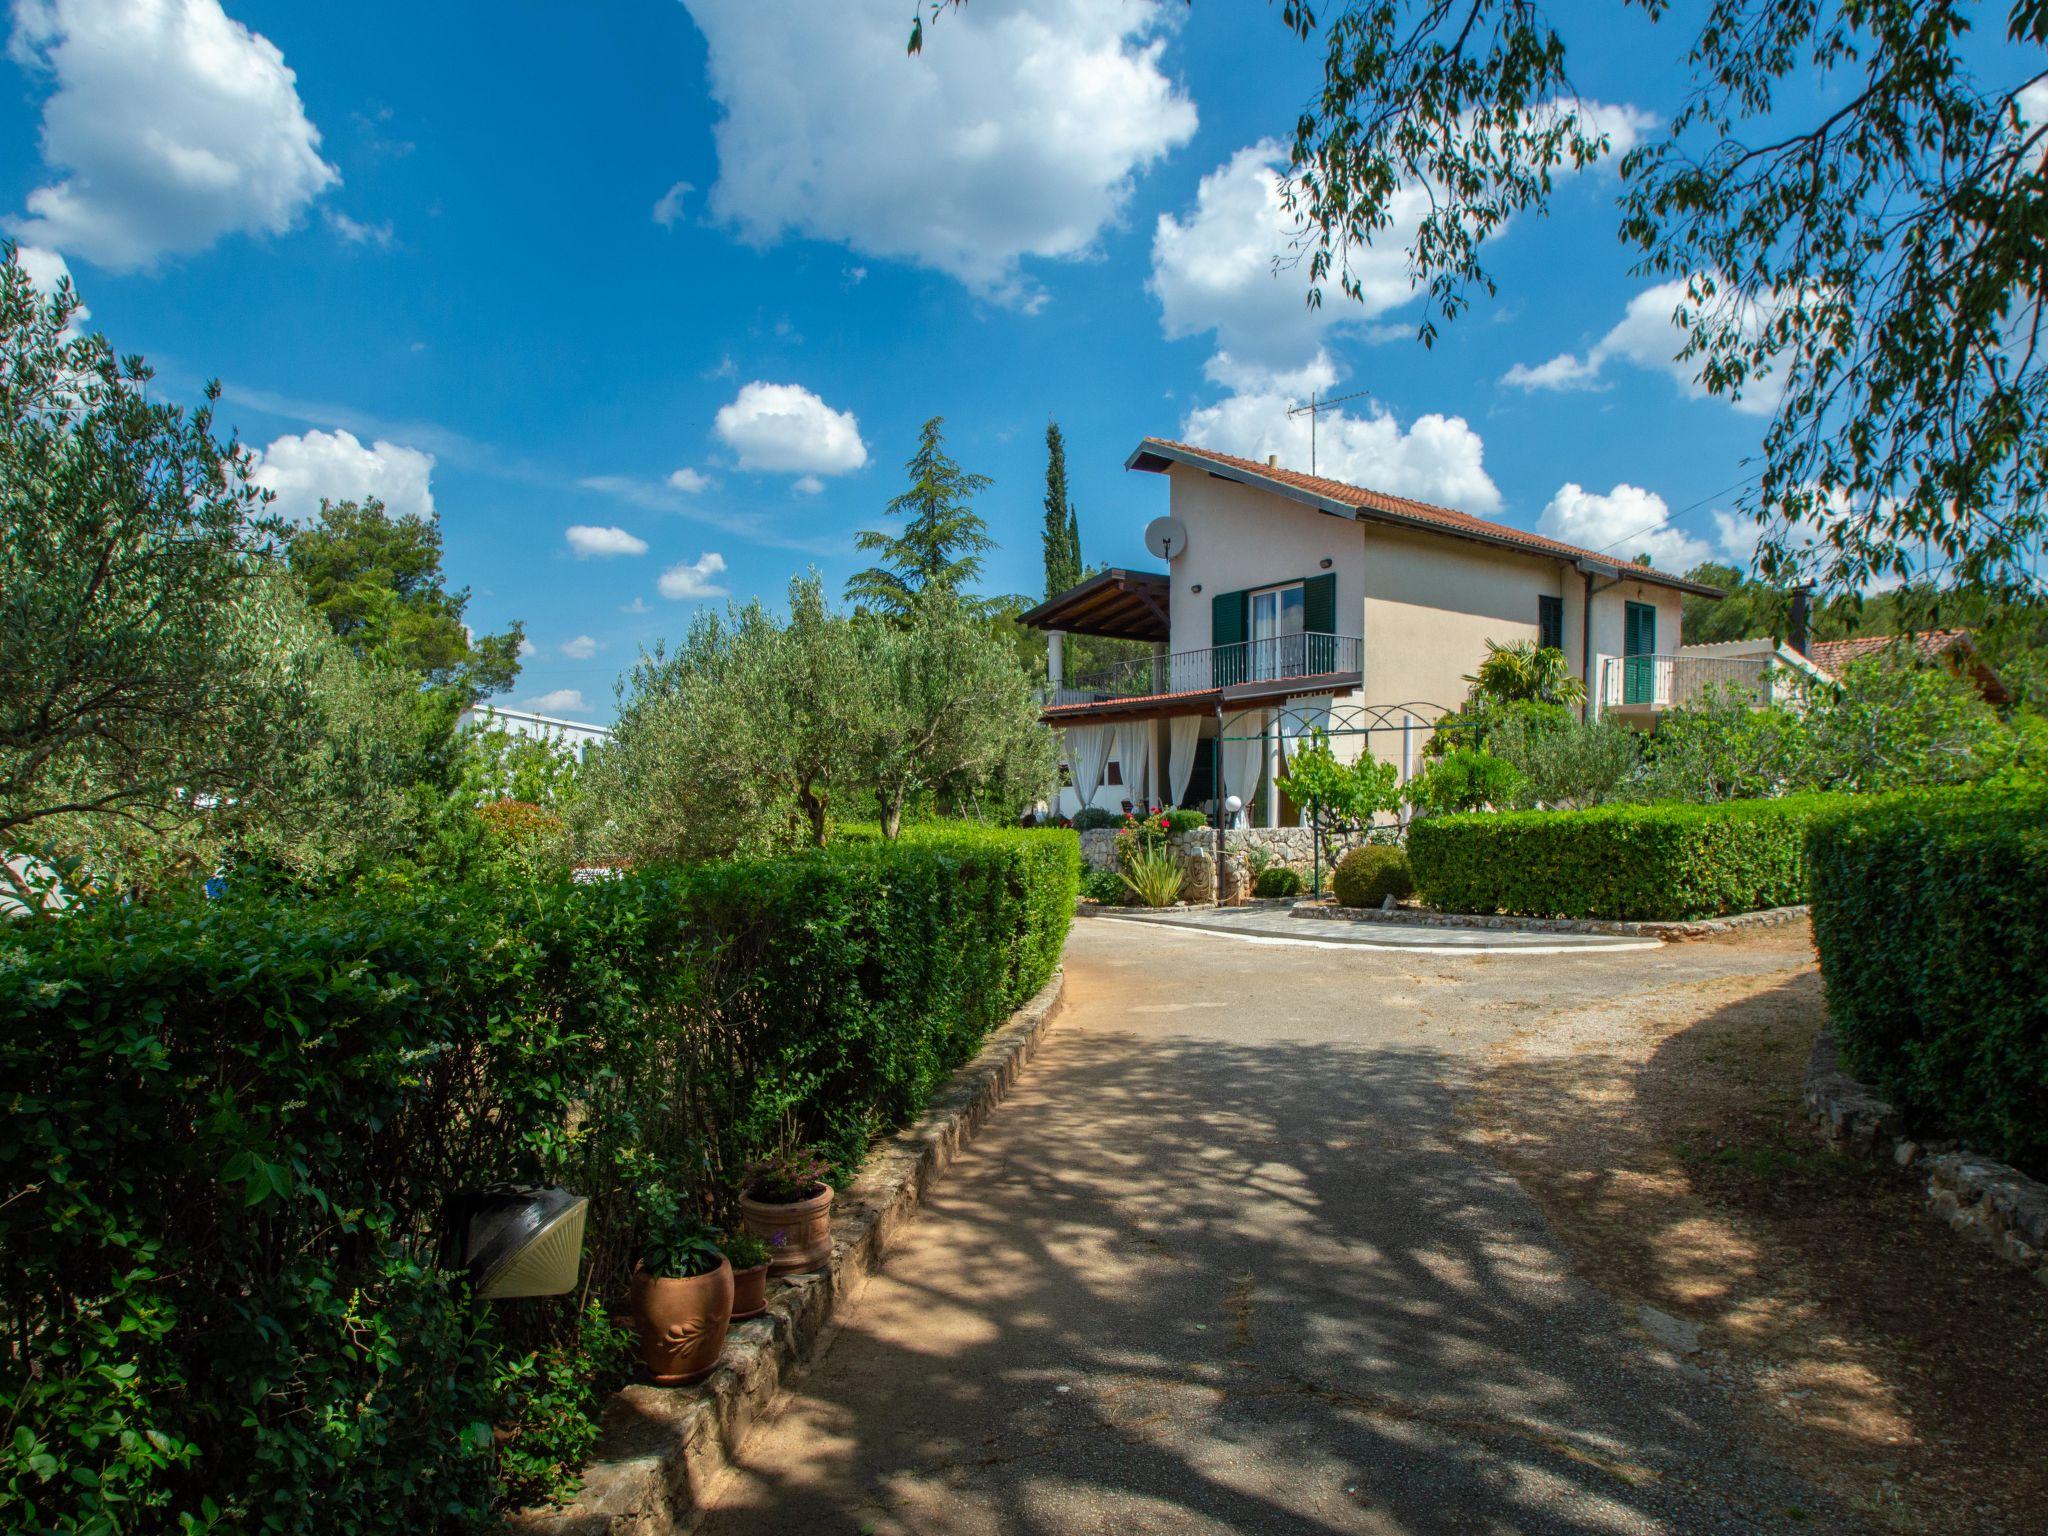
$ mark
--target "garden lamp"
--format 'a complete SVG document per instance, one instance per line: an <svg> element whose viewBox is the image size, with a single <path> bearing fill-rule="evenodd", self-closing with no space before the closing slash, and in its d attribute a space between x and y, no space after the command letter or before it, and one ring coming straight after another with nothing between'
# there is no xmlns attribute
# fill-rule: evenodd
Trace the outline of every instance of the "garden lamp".
<svg viewBox="0 0 2048 1536"><path fill-rule="evenodd" d="M1238 796L1234 794L1225 798L1224 807L1227 818L1226 825L1234 825L1235 821L1243 806L1243 800Z"/></svg>
<svg viewBox="0 0 2048 1536"><path fill-rule="evenodd" d="M496 1184L484 1188L460 1190L450 1199L444 1220L442 1268L465 1273L479 1298L497 1300L557 1295L571 1291L576 1284L589 1199L561 1188Z"/></svg>

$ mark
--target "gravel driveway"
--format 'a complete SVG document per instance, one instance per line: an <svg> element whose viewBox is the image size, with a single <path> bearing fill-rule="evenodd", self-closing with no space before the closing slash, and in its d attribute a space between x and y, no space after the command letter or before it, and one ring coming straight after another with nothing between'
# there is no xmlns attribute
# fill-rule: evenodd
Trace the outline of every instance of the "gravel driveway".
<svg viewBox="0 0 2048 1536"><path fill-rule="evenodd" d="M1695 1373L1572 1273L1532 1204L1469 1137L1454 1107L1489 1047L1557 1009L1797 963L1730 942L1549 954L1431 954L1383 948L1245 943L1189 928L1094 920L1075 926L1065 1009L1037 1060L849 1311L803 1389L752 1437L707 1522L715 1536L749 1533L1695 1532L1855 1530L1823 1497L1759 1457Z"/></svg>

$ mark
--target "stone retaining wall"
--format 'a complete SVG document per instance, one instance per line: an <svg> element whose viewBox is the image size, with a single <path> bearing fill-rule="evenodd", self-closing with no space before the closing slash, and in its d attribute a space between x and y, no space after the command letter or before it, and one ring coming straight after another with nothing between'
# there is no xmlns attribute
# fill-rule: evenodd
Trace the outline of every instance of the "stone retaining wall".
<svg viewBox="0 0 2048 1536"><path fill-rule="evenodd" d="M2005 1165L1948 1144L1921 1144L1901 1135L1900 1115L1892 1105L1856 1081L1841 1065L1831 1033L1824 1030L1816 1039L1805 1078L1804 1097L1809 1113L1836 1148L1878 1156L1888 1152L1901 1167L1917 1167L1927 1175L1926 1193L1929 1207L1955 1230L2048 1285L2048 1187Z"/></svg>
<svg viewBox="0 0 2048 1536"><path fill-rule="evenodd" d="M998 1031L914 1125L876 1144L859 1178L834 1202L832 1256L824 1269L771 1282L768 1313L733 1327L719 1366L707 1382L691 1387L629 1386L616 1395L603 1414L601 1437L578 1496L566 1506L522 1511L508 1519L511 1536L678 1536L698 1526L709 1486L726 1471L749 1429L816 1355L834 1314L879 1266L897 1230L1001 1100L1033 1054L1062 997L1064 974L1060 972Z"/></svg>

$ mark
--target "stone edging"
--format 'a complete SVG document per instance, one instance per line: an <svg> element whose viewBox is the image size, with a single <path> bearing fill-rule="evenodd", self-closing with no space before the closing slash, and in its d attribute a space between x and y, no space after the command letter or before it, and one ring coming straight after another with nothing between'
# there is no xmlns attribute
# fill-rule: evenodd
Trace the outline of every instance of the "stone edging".
<svg viewBox="0 0 2048 1536"><path fill-rule="evenodd" d="M1927 1196L1929 1207L1955 1230L2048 1285L2048 1187L2005 1165L1948 1145L1923 1145L1900 1135L1900 1116L1894 1107L1850 1076L1840 1062L1831 1032L1823 1030L1814 1041L1802 1093L1810 1115L1836 1147L1876 1155L1888 1150L1900 1167L1920 1166L1928 1175Z"/></svg>
<svg viewBox="0 0 2048 1536"><path fill-rule="evenodd" d="M1420 908L1379 909L1300 905L1293 907L1291 916L1315 920L1386 923L1441 928L1468 928L1540 933L1562 933L1687 940L1705 938L1740 930L1780 926L1807 918L1810 908L1805 905L1774 908L1716 918L1675 921L1618 921L1583 919L1547 919L1491 915L1451 914Z"/></svg>
<svg viewBox="0 0 2048 1536"><path fill-rule="evenodd" d="M703 1517L705 1493L731 1462L748 1431L817 1354L829 1321L879 1266L896 1232L1007 1092L1035 1051L1063 995L1064 971L1060 971L1000 1028L913 1125L875 1144L859 1178L834 1202L832 1258L824 1269L772 1282L768 1313L733 1327L719 1367L706 1382L687 1388L625 1387L606 1406L600 1440L577 1497L566 1506L518 1512L506 1524L516 1536L672 1536L693 1530Z"/></svg>

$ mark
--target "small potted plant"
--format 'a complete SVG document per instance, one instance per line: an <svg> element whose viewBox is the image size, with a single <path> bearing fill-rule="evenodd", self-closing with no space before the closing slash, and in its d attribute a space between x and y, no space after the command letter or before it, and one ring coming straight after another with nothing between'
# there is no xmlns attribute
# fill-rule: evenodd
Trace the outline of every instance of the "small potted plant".
<svg viewBox="0 0 2048 1536"><path fill-rule="evenodd" d="M740 1200L744 1228L769 1245L773 1251L768 1274L778 1276L816 1268L828 1260L831 1250L830 1213L834 1192L828 1181L833 1168L812 1149L786 1144L748 1166Z"/></svg>
<svg viewBox="0 0 2048 1536"><path fill-rule="evenodd" d="M722 1353L733 1309L734 1289L733 1270L708 1227L685 1209L679 1194L663 1185L644 1190L640 1200L644 1230L641 1251L629 1288L629 1309L648 1372L657 1385L679 1385L701 1380L715 1368Z"/></svg>
<svg viewBox="0 0 2048 1536"><path fill-rule="evenodd" d="M719 1244L733 1270L734 1290L732 1320L736 1322L759 1316L767 1310L766 1287L772 1253L769 1245L751 1232L743 1230L723 1235Z"/></svg>

